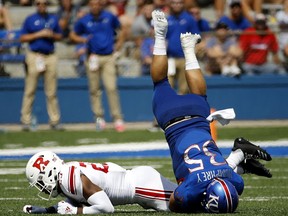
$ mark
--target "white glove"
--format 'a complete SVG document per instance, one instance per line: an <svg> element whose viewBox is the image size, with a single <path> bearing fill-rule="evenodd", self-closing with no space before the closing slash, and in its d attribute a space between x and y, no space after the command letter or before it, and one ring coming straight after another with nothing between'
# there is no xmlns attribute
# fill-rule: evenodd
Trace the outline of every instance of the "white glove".
<svg viewBox="0 0 288 216"><path fill-rule="evenodd" d="M23 207L23 211L24 213L33 214L40 214L47 213L47 212L46 208L35 206L30 205L26 205Z"/></svg>
<svg viewBox="0 0 288 216"><path fill-rule="evenodd" d="M72 206L70 203L63 201L61 201L58 203L58 207L57 212L59 214L77 214L77 207Z"/></svg>

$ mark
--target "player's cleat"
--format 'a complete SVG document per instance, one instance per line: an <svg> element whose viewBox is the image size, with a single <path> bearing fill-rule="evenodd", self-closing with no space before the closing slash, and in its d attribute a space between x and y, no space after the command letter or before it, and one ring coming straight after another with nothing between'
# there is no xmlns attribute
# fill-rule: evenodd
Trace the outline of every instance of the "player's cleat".
<svg viewBox="0 0 288 216"><path fill-rule="evenodd" d="M168 22L164 13L164 12L158 10L154 10L152 13L153 25L154 27L155 37L166 37L166 35L168 28Z"/></svg>
<svg viewBox="0 0 288 216"><path fill-rule="evenodd" d="M268 161L272 160L272 159L269 153L268 153L263 149L260 147L253 144L247 140L242 137L238 137L240 138L236 138L234 142L234 146L232 149L232 151L234 151L238 149L241 149L244 154L245 158L263 159L264 160Z"/></svg>
<svg viewBox="0 0 288 216"><path fill-rule="evenodd" d="M181 43L183 50L191 48L194 48L196 44L201 42L201 36L198 34L185 33L181 33L180 37L181 41Z"/></svg>
<svg viewBox="0 0 288 216"><path fill-rule="evenodd" d="M249 173L270 178L272 177L272 174L271 174L269 169L265 168L265 166L255 159L251 158L245 160L239 164L244 169L244 173Z"/></svg>

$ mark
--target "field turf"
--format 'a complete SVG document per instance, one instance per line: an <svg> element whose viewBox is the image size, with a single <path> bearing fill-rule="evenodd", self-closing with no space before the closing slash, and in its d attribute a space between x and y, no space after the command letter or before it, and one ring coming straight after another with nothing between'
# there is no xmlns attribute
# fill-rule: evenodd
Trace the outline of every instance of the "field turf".
<svg viewBox="0 0 288 216"><path fill-rule="evenodd" d="M240 203L234 215L266 215L281 216L288 215L288 209L287 205L288 197L288 186L287 182L288 176L288 158L273 158L272 161L265 163L266 167L270 169L274 177L270 179L253 175L243 175L245 186L244 192L240 199ZM88 131L67 131L63 132L42 131L30 133L16 132L0 133L0 149L19 147L34 147L39 146L48 141L55 141L57 146L67 146L80 145L78 140L89 139L93 139L101 143L105 142L110 143L160 140L164 140L163 133L150 133L146 131L128 131L120 134L110 131L99 133ZM24 204L32 204L42 206L49 206L61 200L61 197L48 202L37 197L37 190L33 188L29 188L24 173L24 168L27 161L21 160L14 161L8 160L0 160L0 186L1 190L0 197L0 215L11 216L25 215L22 211ZM252 141L257 140L269 140L288 139L287 127L278 127L266 128L236 128L222 129L218 131L218 135L219 139L233 139L237 136L243 136L248 138ZM111 159L108 158L99 160L97 162L111 161L123 166L128 169L139 165L149 165L154 167L163 175L174 181L170 158L131 158ZM112 215L121 216L130 216L135 215L139 216L156 215L177 215L172 213L161 213L143 209L136 205L116 206L116 212ZM196 214L200 216L205 214ZM8 174L10 172L15 174Z"/></svg>

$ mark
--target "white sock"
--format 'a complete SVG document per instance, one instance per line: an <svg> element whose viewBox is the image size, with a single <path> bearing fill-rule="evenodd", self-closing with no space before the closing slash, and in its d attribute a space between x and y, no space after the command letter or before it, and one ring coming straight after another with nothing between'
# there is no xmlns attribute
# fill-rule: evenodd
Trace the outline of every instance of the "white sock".
<svg viewBox="0 0 288 216"><path fill-rule="evenodd" d="M155 37L155 42L153 52L154 55L165 55L167 54L166 47L166 42L165 38L159 37Z"/></svg>
<svg viewBox="0 0 288 216"><path fill-rule="evenodd" d="M240 163L244 160L244 154L241 149L237 149L237 150L231 152L227 159L226 160L229 166L234 170L239 164Z"/></svg>
<svg viewBox="0 0 288 216"><path fill-rule="evenodd" d="M200 69L200 68L197 58L195 54L194 48L192 49L188 49L190 50L184 49L183 52L184 50L185 60L185 69L188 70L196 69Z"/></svg>

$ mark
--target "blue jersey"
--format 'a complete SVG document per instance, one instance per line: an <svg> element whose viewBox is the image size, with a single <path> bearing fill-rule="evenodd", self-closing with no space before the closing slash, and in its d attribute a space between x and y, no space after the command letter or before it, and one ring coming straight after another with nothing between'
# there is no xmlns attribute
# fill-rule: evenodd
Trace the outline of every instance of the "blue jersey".
<svg viewBox="0 0 288 216"><path fill-rule="evenodd" d="M218 23L225 23L231 31L232 30L242 30L242 31L250 27L251 27L251 23L244 17L243 17L240 19L236 21L235 21L231 19L227 16L223 16L219 19Z"/></svg>
<svg viewBox="0 0 288 216"><path fill-rule="evenodd" d="M39 13L35 13L27 17L22 27L21 34L29 34L37 32L42 30L46 28L50 29L54 32L60 34L62 33L61 29L58 23L58 19L55 15L47 14L43 15ZM54 52L54 41L49 38L39 38L29 42L29 46L32 51L41 53L45 54L49 54Z"/></svg>
<svg viewBox="0 0 288 216"><path fill-rule="evenodd" d="M170 57L180 58L184 58L184 54L181 45L180 38L180 34L183 33L189 32L194 33L200 33L196 22L194 18L188 12L184 11L177 16L172 15L168 16L167 20L168 22L168 31L166 37L166 38L168 42L167 51L167 55Z"/></svg>
<svg viewBox="0 0 288 216"><path fill-rule="evenodd" d="M202 96L193 94L179 95L171 88L167 78L154 84L153 107L153 111L158 123L165 131L165 136L168 143L172 160L173 169L177 182L181 183L175 191L174 194L175 199L183 205L184 209L195 211L200 210L204 191L205 193L207 187L215 177L220 177L229 180L236 188L239 194L241 194L244 186L242 178L231 169L222 155L220 151L212 139L210 131L210 124L206 119L210 112L210 107L206 100L206 96ZM167 127L167 122L182 116L191 116L195 117L171 125Z"/></svg>
<svg viewBox="0 0 288 216"><path fill-rule="evenodd" d="M205 19L201 19L197 21L197 25L199 30L202 34L202 32L207 32L211 31L211 28L209 22Z"/></svg>
<svg viewBox="0 0 288 216"><path fill-rule="evenodd" d="M109 55L113 53L114 47L114 43L117 29L120 28L120 23L117 17L111 13L107 11L101 11L98 17L93 16L91 13L88 14L77 21L74 26L74 30L77 35L88 35L89 39L87 45L88 53L92 53L102 55Z"/></svg>

